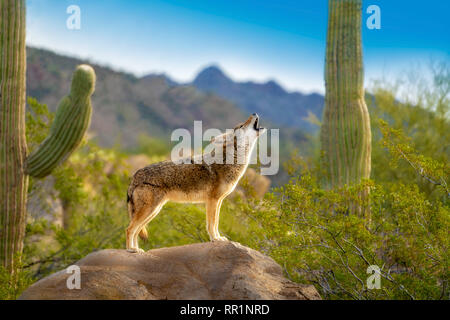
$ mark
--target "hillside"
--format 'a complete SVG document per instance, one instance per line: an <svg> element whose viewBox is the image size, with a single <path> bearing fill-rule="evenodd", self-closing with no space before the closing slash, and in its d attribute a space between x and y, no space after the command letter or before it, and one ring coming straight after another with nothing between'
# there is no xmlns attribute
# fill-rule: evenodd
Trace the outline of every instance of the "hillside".
<svg viewBox="0 0 450 320"><path fill-rule="evenodd" d="M195 120L202 120L204 129L212 127L222 129L231 128L247 117L249 113L258 112L262 118L262 124L270 128L280 128L280 136L283 145L296 144L306 139L302 129L305 125L298 127L296 123L305 123L301 120L293 120L289 123L281 121L279 107L283 103L273 104L273 110L269 111L270 101L276 100L276 93L270 90L264 92L264 86L248 84L248 90L241 89L242 98L237 99L237 92L224 98L220 93L205 92L201 89L197 89L193 86L203 87L207 85L204 76L208 69L201 73L191 85L180 85L166 76L153 74L140 78L124 72L118 72L109 68L78 59L64 56L43 49L27 48L27 95L35 98L49 106L50 110L55 111L59 100L69 91L71 75L76 65L83 63L89 63L95 68L97 75L96 90L93 97L94 112L90 131L102 146L111 146L118 142L124 149L136 146L139 136L143 134L165 140L169 143L170 133L173 129L182 127L191 129ZM255 105L243 105L234 101L248 99L254 97ZM307 114L305 109L298 109L299 117ZM287 94L280 88L282 95L301 95L299 94ZM268 101L266 105L260 104L264 99ZM212 81L210 85L215 86L218 81ZM259 89L253 91L252 86ZM234 83L238 87L242 84Z"/></svg>
<svg viewBox="0 0 450 320"><path fill-rule="evenodd" d="M203 120L203 127L229 128L242 121L246 116L233 104L215 95L202 93L191 86L174 86L169 84L164 77L160 76L147 77L139 79L130 74L119 72L91 63L96 70L97 78L96 91L93 97L94 110L91 127L91 133L95 135L102 146L111 146L118 141L124 147L135 146L139 135L143 134L164 139L169 142L169 134L173 129L181 127L192 128L194 120ZM87 62L63 56L44 50L32 48L28 48L27 55L27 95L37 98L41 103L47 104L52 111L56 110L58 101L69 91L71 75L76 65Z"/></svg>
<svg viewBox="0 0 450 320"><path fill-rule="evenodd" d="M215 66L211 66L200 72L193 82L192 85L203 92L210 92L215 94L234 103L245 112L256 112L264 118L268 118L273 122L283 126L300 128L307 132L312 132L317 131L318 127L305 120L310 112L317 116L317 118L321 119L324 104L324 100L323 96L315 93L307 95L297 92L286 92L280 85L274 81L270 81L261 84L253 82L235 82L226 76L222 70Z"/></svg>

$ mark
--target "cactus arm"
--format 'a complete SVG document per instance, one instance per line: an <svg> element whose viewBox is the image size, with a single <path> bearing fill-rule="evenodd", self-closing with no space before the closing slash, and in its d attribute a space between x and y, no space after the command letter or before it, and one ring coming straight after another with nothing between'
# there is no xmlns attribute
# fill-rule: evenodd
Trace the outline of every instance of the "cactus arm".
<svg viewBox="0 0 450 320"><path fill-rule="evenodd" d="M0 141L0 266L6 267L11 271L14 267L14 256L16 252L21 252L25 230L26 205L28 178L23 169L23 165L26 157L25 118L26 76L25 31L25 0L0 0Z"/></svg>
<svg viewBox="0 0 450 320"><path fill-rule="evenodd" d="M369 114L364 98L362 53L361 44L361 25L362 5L361 0L329 0L329 14L327 38L325 77L326 92L324 118L321 130L321 140L326 172L326 187L337 187L359 183L362 179L370 177L371 153L371 135Z"/></svg>
<svg viewBox="0 0 450 320"><path fill-rule="evenodd" d="M94 70L89 66L85 65L81 65L77 67L72 80L72 85L70 94L62 99L51 127L49 135L33 153L27 158L26 165L26 169L28 174L34 177L42 178L51 173L54 168L68 157L80 144L90 124L92 110L91 103L91 96L94 90L95 80L95 75Z"/></svg>

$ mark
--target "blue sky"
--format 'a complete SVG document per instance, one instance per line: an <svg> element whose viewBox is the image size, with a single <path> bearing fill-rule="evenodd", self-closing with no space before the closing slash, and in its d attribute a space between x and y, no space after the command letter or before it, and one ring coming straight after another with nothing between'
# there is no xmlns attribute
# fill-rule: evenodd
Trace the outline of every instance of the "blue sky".
<svg viewBox="0 0 450 320"><path fill-rule="evenodd" d="M83 58L140 76L149 73L166 73L176 81L189 82L203 67L213 64L218 65L232 78L239 81L250 80L261 82L274 79L289 90L299 90L305 92L324 92L323 77L328 0L238 0L52 0L27 0L27 41L29 45L50 49L57 52ZM432 59L450 61L450 6L446 0L363 0L363 42L366 85L372 80L384 76L394 78L400 73L419 63L425 65ZM373 3L381 8L381 30L368 30L364 25L369 16L364 10ZM81 30L70 30L66 28L67 6L75 4L81 8Z"/></svg>

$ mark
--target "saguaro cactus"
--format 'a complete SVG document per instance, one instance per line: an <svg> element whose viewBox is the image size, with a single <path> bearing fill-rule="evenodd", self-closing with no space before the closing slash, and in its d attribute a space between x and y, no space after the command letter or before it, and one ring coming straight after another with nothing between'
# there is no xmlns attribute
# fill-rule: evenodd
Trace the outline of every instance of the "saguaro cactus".
<svg viewBox="0 0 450 320"><path fill-rule="evenodd" d="M27 158L26 163L26 172L34 177L45 177L63 160L72 153L81 142L88 127L90 122L92 110L90 99L94 89L95 75L91 67L84 65L80 65L73 75L71 93L62 99L51 127L49 136L44 140L40 147Z"/></svg>
<svg viewBox="0 0 450 320"><path fill-rule="evenodd" d="M321 133L322 150L324 155L324 166L327 172L326 179L326 187L338 187L360 183L362 178L369 178L371 169L371 135L369 114L364 98L361 34L362 5L361 0L329 0L329 13L326 54L325 81L326 87L325 108Z"/></svg>
<svg viewBox="0 0 450 320"><path fill-rule="evenodd" d="M22 251L26 219L26 206L28 175L36 177L43 177L49 174L54 168L71 154L81 141L89 125L92 110L90 100L95 84L95 72L90 66L84 65L78 66L73 77L71 91L69 95L62 99L52 126L50 134L31 156L27 158L27 151L25 134L26 62L25 31L25 0L0 0L0 115L0 264L10 270L14 269L14 255Z"/></svg>

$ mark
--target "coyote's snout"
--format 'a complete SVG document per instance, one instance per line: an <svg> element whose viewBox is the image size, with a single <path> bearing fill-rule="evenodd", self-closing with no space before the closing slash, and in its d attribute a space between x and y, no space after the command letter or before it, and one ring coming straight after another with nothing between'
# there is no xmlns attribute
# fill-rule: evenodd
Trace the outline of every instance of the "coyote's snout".
<svg viewBox="0 0 450 320"><path fill-rule="evenodd" d="M143 238L147 237L146 225L156 216L167 201L191 203L206 203L206 227L211 240L228 240L219 234L218 230L220 209L223 199L234 190L238 182L244 173L248 165L252 151L258 138L266 130L259 127L259 118L257 114L253 114L243 123L235 127L233 131L218 136L212 139L215 148L210 154L203 154L201 160L195 157L178 164L171 161L166 161L150 165L137 171L130 184L127 195L129 216L131 221L127 229L127 251L136 252L142 251L138 246L138 234ZM218 154L216 150L222 151L219 157L221 161L211 161L217 160Z"/></svg>

